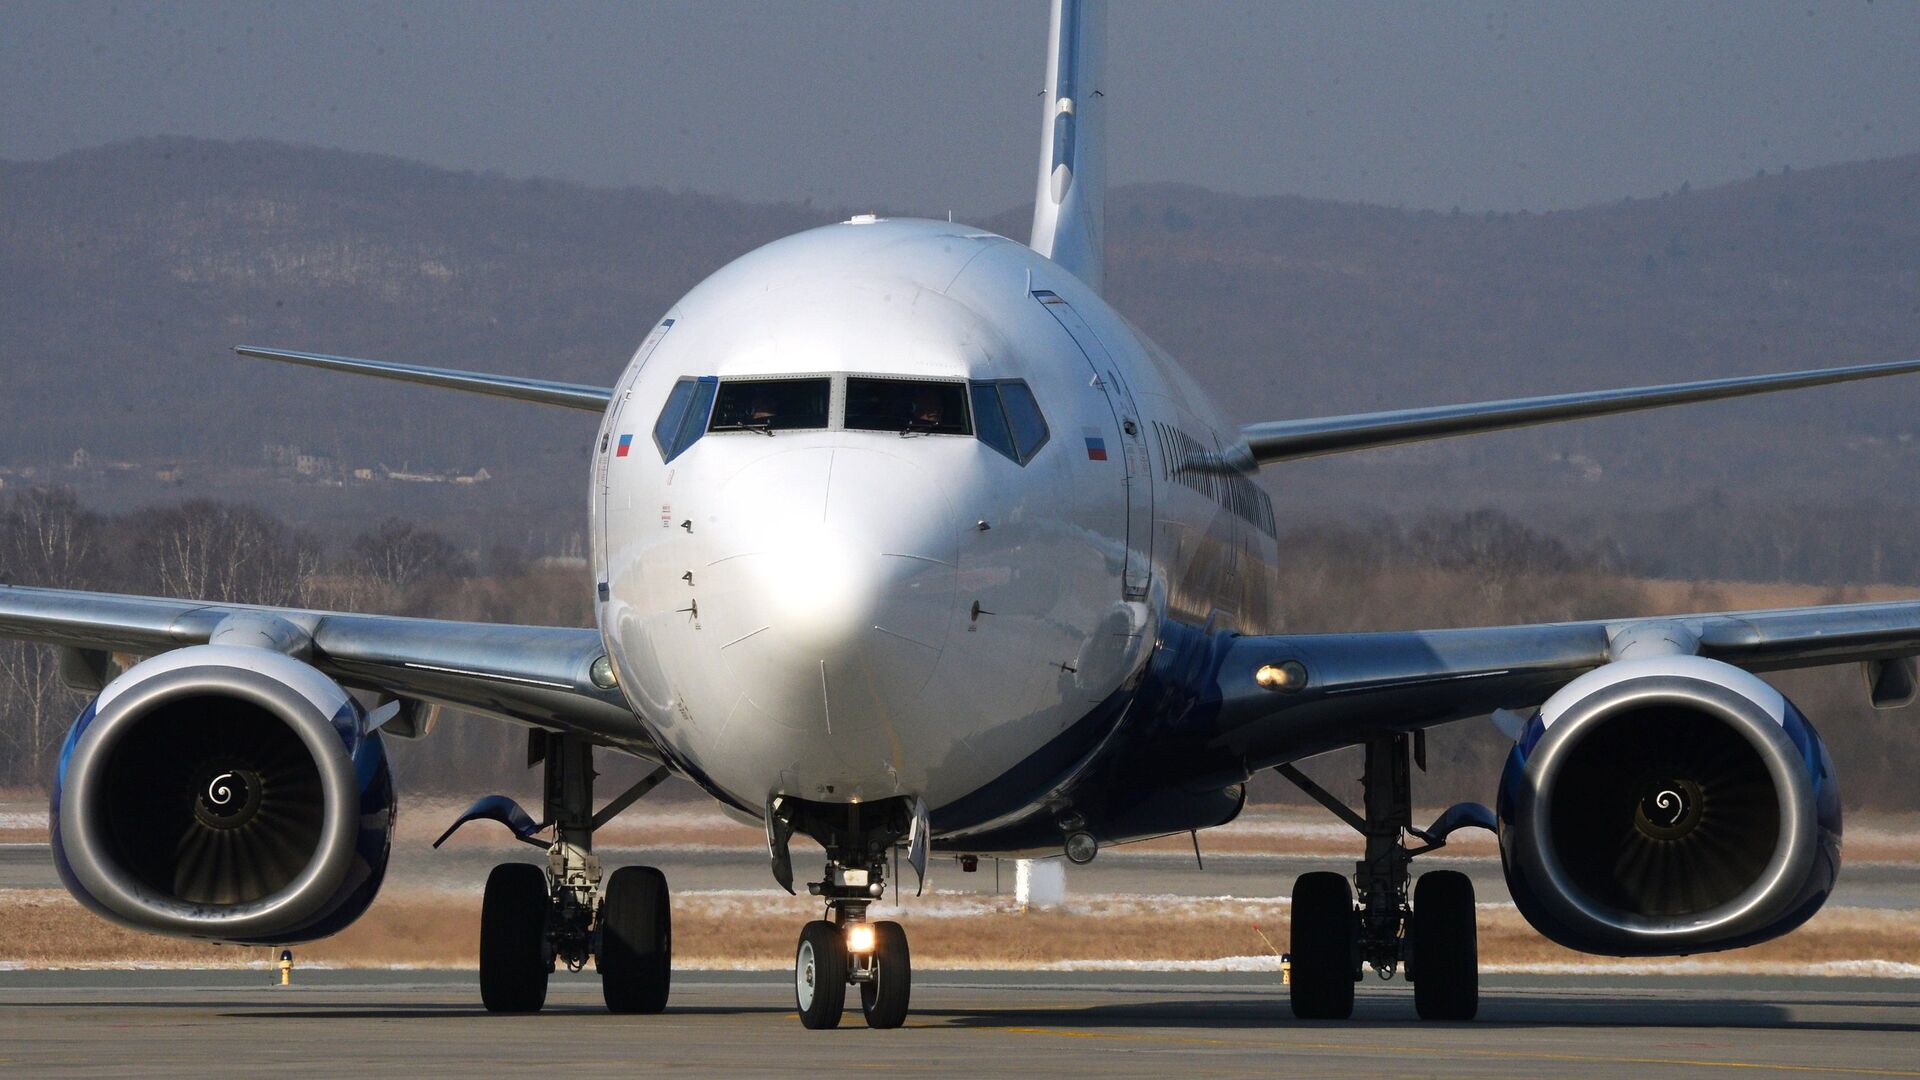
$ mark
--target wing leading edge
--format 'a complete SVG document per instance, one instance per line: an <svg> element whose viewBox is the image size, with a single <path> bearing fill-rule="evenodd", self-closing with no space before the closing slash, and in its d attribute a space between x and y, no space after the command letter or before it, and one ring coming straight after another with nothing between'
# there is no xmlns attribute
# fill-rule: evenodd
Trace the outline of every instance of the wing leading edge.
<svg viewBox="0 0 1920 1080"><path fill-rule="evenodd" d="M225 618L239 612L269 613L306 633L314 643L310 663L345 686L485 713L504 719L578 734L650 757L658 756L647 733L617 690L596 686L591 670L605 652L598 632L592 629L476 623L275 608L0 585L0 636L80 650L148 655L206 642Z"/></svg>
<svg viewBox="0 0 1920 1080"><path fill-rule="evenodd" d="M1794 372L1369 413L1257 423L1243 427L1240 444L1213 460L1190 462L1189 466L1247 472L1277 462L1699 402L1717 400L1920 372L1920 360L1914 360Z"/></svg>
<svg viewBox="0 0 1920 1080"><path fill-rule="evenodd" d="M604 411L611 399L611 388L494 374L247 346L236 346L233 351L238 355L334 371L339 371L507 398L534 403L560 406L598 413Z"/></svg>

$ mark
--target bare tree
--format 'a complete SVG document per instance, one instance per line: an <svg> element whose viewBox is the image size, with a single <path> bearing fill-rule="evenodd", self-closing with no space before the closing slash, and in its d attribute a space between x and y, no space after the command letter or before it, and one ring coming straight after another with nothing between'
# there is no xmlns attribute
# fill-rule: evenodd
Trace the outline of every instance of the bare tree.
<svg viewBox="0 0 1920 1080"><path fill-rule="evenodd" d="M73 588L87 583L93 572L100 531L99 518L83 510L71 489L38 487L17 494L10 502L0 524L0 574L13 583Z"/></svg>
<svg viewBox="0 0 1920 1080"><path fill-rule="evenodd" d="M419 582L435 577L465 577L472 573L470 560L443 535L399 518L389 518L374 529L357 537L350 548L362 572L402 594Z"/></svg>
<svg viewBox="0 0 1920 1080"><path fill-rule="evenodd" d="M98 517L83 510L70 489L34 488L13 496L0 518L0 581L54 587L86 586L97 568L101 529ZM47 647L0 641L0 774L10 784L44 784L74 706L73 695L59 682L55 652Z"/></svg>
<svg viewBox="0 0 1920 1080"><path fill-rule="evenodd" d="M144 578L138 586L166 595L225 602L298 606L317 562L317 545L256 509L208 500L193 500L180 505L137 512L126 521L136 571Z"/></svg>
<svg viewBox="0 0 1920 1080"><path fill-rule="evenodd" d="M8 641L0 642L0 728L0 772L9 784L39 787L50 781L52 765L77 706L76 697L58 678L55 651L47 647Z"/></svg>

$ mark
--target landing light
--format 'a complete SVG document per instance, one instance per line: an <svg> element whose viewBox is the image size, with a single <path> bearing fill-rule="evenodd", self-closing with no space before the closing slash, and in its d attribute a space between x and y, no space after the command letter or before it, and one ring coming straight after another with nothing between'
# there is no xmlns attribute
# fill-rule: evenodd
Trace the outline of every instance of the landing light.
<svg viewBox="0 0 1920 1080"><path fill-rule="evenodd" d="M857 924L850 927L847 932L847 943L849 951L856 954L865 954L873 951L875 943L875 933L872 926L864 924Z"/></svg>
<svg viewBox="0 0 1920 1080"><path fill-rule="evenodd" d="M1255 681L1261 686L1267 689L1285 692L1295 692L1305 687L1308 677L1306 666L1295 660L1288 660L1278 664L1270 664L1260 667L1255 673Z"/></svg>

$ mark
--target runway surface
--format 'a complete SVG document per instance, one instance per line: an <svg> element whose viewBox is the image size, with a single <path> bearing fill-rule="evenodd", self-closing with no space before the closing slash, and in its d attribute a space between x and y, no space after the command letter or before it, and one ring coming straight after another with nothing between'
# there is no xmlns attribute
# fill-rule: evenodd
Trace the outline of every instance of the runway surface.
<svg viewBox="0 0 1920 1080"><path fill-rule="evenodd" d="M498 1018L481 1013L470 974L453 972L300 971L292 988L271 987L266 972L0 972L0 1073L140 1077L183 1074L464 1076L616 1074L613 1070L704 1076L840 1071L921 1075L1284 1076L1669 1076L1726 1075L1920 1076L1920 989L1908 982L1855 979L1494 978L1484 990L1481 1019L1467 1024L1420 1023L1404 986L1364 986L1353 1022L1295 1022L1273 975L1084 975L930 972L916 979L913 1016L902 1031L865 1030L854 997L846 1025L834 1032L807 1032L795 1020L785 975L677 972L671 1007L663 1017L614 1017L600 1007L597 981L588 976L556 976L546 1013Z"/></svg>

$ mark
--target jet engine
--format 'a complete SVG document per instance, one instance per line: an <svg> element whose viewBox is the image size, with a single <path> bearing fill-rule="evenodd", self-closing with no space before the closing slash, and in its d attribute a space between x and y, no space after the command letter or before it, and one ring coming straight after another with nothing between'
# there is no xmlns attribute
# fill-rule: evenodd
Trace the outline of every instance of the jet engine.
<svg viewBox="0 0 1920 1080"><path fill-rule="evenodd" d="M286 944L323 937L347 926L370 905L385 873L395 809L392 778L380 734L367 729L365 711L339 685L305 662L269 649L209 643L146 659L109 683L73 725L62 752L51 802L52 841L57 867L67 887L82 903L111 920L146 931L242 944Z"/></svg>
<svg viewBox="0 0 1920 1080"><path fill-rule="evenodd" d="M1526 724L1509 758L1499 791L1499 831L1506 881L1521 912L1538 931L1563 945L1591 953L1630 956L1680 955L1746 946L1784 934L1813 916L1837 881L1842 817L1831 761L1809 720L1779 692L1749 672L1703 657L1682 655L1617 661L1577 678L1552 696Z"/></svg>

